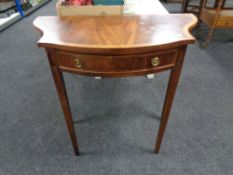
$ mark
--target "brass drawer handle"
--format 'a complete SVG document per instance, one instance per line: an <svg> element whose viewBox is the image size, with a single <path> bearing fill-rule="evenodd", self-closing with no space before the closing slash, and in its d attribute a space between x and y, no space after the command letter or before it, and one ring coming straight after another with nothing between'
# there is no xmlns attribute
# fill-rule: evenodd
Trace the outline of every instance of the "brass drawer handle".
<svg viewBox="0 0 233 175"><path fill-rule="evenodd" d="M81 68L82 67L82 63L79 59L75 59L74 62L75 62L75 66L78 68Z"/></svg>
<svg viewBox="0 0 233 175"><path fill-rule="evenodd" d="M160 64L160 60L159 57L155 57L151 59L151 62L152 66L158 66Z"/></svg>

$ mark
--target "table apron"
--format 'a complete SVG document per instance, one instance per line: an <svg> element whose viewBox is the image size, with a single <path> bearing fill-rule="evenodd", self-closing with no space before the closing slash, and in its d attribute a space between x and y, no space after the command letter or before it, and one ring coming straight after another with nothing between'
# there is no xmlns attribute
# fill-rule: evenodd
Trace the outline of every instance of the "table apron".
<svg viewBox="0 0 233 175"><path fill-rule="evenodd" d="M79 74L84 75L92 76L111 77L137 76L142 75L148 74L155 73L171 69L175 67L178 53L178 49L173 49L154 53L140 54L135 55L115 56L85 55L74 53L70 53L62 51L58 51L56 55L57 61L57 65L60 71L62 71Z"/></svg>

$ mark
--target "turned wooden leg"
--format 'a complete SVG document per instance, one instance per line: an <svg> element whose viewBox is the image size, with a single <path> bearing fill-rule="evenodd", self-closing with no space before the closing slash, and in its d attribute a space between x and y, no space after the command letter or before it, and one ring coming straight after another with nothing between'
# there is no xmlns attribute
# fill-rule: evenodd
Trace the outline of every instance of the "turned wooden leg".
<svg viewBox="0 0 233 175"><path fill-rule="evenodd" d="M204 0L200 0L199 2L198 15L198 19L200 20L201 13L204 5Z"/></svg>
<svg viewBox="0 0 233 175"><path fill-rule="evenodd" d="M196 38L199 39L200 37L199 32L202 21L200 20L199 20L196 27Z"/></svg>
<svg viewBox="0 0 233 175"><path fill-rule="evenodd" d="M176 65L171 71L168 85L165 99L163 109L161 118L160 123L159 129L155 146L155 153L158 153L160 149L160 147L162 140L166 127L173 100L174 98L177 86L181 71L184 57L186 49L186 46L180 48L179 51L177 58Z"/></svg>
<svg viewBox="0 0 233 175"><path fill-rule="evenodd" d="M211 28L209 31L206 39L204 43L203 41L203 45L202 45L204 48L207 47L213 35L214 29L215 28Z"/></svg>
<svg viewBox="0 0 233 175"><path fill-rule="evenodd" d="M55 84L59 98L60 102L64 115L64 116L69 134L72 142L74 152L77 156L79 153L79 149L74 127L73 122L72 116L70 108L66 90L62 72L59 69L57 65L56 58L55 54L53 50L47 50L47 53L49 60L51 70Z"/></svg>
<svg viewBox="0 0 233 175"><path fill-rule="evenodd" d="M187 11L188 6L189 2L189 0L183 0L182 2L181 9L181 13L186 13Z"/></svg>

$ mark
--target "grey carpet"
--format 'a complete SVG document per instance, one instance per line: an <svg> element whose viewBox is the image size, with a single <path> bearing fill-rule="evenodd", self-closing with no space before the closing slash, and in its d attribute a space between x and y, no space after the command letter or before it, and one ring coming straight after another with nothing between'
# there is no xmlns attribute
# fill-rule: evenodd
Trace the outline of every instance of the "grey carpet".
<svg viewBox="0 0 233 175"><path fill-rule="evenodd" d="M149 80L143 77L95 80L91 78L67 74L65 77L81 151L82 155L78 157L74 156L52 79L44 50L37 48L36 43L39 36L33 28L31 23L36 16L43 15L55 15L54 0L33 14L18 22L0 34L0 98L1 102L0 109L0 175L27 175L36 174L47 175L51 174L62 175L68 174L91 175L107 174L116 175L167 175L171 174L182 175L233 175L233 51L233 30L217 30L208 49L200 50L197 43L188 47L185 63L168 125L162 145L161 152L157 155L152 152L157 131L169 72L157 74L155 79ZM170 11L178 11L178 5L170 4L166 5ZM206 36L207 28L203 25L201 29L201 35Z"/></svg>

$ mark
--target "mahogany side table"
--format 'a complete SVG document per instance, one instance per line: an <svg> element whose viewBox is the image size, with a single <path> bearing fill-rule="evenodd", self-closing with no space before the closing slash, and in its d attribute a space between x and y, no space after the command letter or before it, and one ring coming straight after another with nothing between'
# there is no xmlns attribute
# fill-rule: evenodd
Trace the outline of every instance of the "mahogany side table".
<svg viewBox="0 0 233 175"><path fill-rule="evenodd" d="M181 71L187 45L194 43L195 39L190 33L190 30L196 26L197 18L191 14L168 14L166 15L147 15L125 16L86 16L64 17L61 18L53 16L37 17L34 22L34 25L40 32L42 36L37 43L39 47L45 48L58 94L68 130L72 143L75 154L79 155L79 149L74 127L73 121L63 77L63 72L67 72L89 76L112 77L139 76L163 71L167 70L171 70L159 128L154 152L159 153L161 143L165 130L179 78Z"/></svg>

